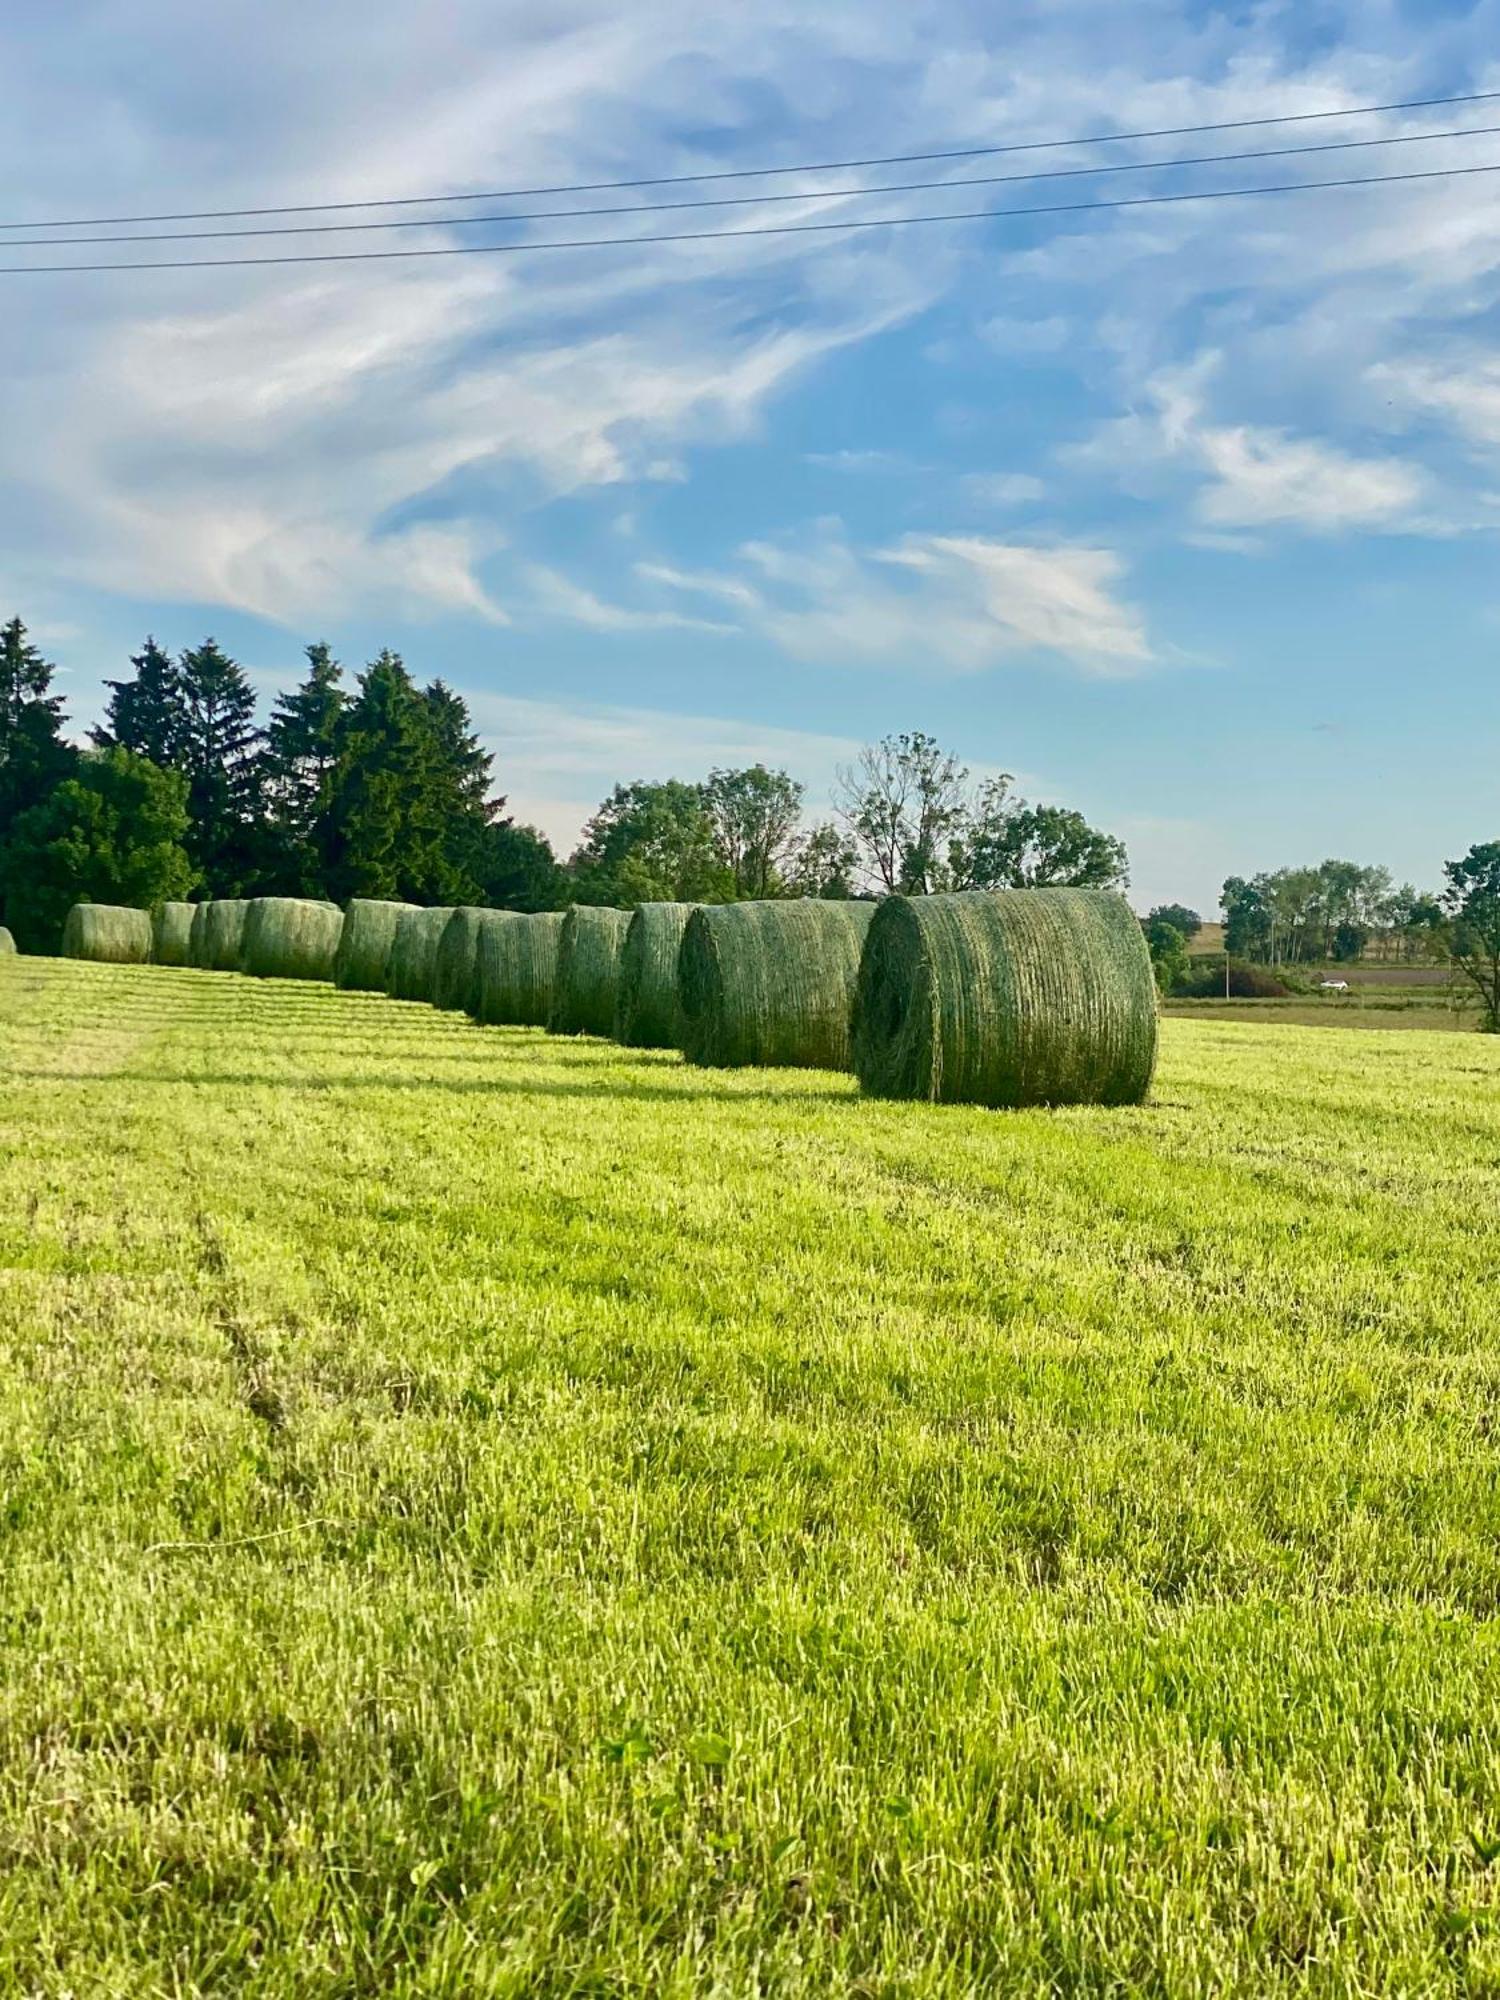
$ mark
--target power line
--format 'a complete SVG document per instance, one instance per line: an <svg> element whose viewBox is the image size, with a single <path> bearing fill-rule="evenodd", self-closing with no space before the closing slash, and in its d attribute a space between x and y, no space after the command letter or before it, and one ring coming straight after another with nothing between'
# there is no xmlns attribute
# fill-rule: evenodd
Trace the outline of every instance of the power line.
<svg viewBox="0 0 1500 2000"><path fill-rule="evenodd" d="M558 250L616 249L698 242L736 243L757 238L904 227L925 223L979 221L1140 208L1153 206L1434 181L1500 172L1498 163L1370 176L1157 194L1092 201L862 219L858 218L762 226L741 230L702 230L633 236L445 246L387 250L301 253L204 259L108 261L47 265L0 265L0 275L42 275L123 271L237 268L432 259L452 257L527 254Z"/></svg>
<svg viewBox="0 0 1500 2000"><path fill-rule="evenodd" d="M274 224L246 228L27 238L11 243L10 248L66 247L88 245L229 240L435 228L464 228L624 215L656 214L780 203L859 199L892 194L1165 171L1206 165L1233 164L1500 134L1500 124L1435 132L1317 143L1310 145L994 175L980 175L884 184L873 187L810 190L554 210L307 224Z"/></svg>
<svg viewBox="0 0 1500 2000"><path fill-rule="evenodd" d="M1334 119L1366 117L1401 111L1425 110L1496 101L1500 90L1190 125L851 159L615 180L470 192L205 210L0 222L0 231L125 226L166 222L248 219L262 216L345 212L369 209L534 198L719 182L743 179L921 164L1020 153L1204 135Z"/></svg>

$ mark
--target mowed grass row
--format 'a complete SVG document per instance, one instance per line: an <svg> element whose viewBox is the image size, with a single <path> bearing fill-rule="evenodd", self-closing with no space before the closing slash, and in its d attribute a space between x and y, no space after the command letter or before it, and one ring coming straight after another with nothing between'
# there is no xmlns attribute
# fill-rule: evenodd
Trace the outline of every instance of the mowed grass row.
<svg viewBox="0 0 1500 2000"><path fill-rule="evenodd" d="M20 959L0 967L0 1991L127 1995L870 1995L1500 1992L1500 1352L1500 1043L1167 1021L1153 1103L1140 1109L1002 1113L861 1101L851 1078L807 1072L702 1073L677 1061L304 984Z"/></svg>

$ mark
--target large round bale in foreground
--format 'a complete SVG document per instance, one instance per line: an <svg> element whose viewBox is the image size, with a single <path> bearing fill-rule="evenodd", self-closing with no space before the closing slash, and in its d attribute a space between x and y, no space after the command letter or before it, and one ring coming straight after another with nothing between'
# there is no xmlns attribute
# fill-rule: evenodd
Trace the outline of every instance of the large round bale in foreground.
<svg viewBox="0 0 1500 2000"><path fill-rule="evenodd" d="M390 957L400 915L417 907L403 902L353 898L347 907L334 968L334 984L344 990L385 992Z"/></svg>
<svg viewBox="0 0 1500 2000"><path fill-rule="evenodd" d="M452 912L451 906L406 909L399 914L387 967L385 991L393 998L431 1003L436 958L443 931Z"/></svg>
<svg viewBox="0 0 1500 2000"><path fill-rule="evenodd" d="M249 902L243 899L215 899L196 905L189 941L189 964L197 968L218 971L239 971L242 940Z"/></svg>
<svg viewBox="0 0 1500 2000"><path fill-rule="evenodd" d="M62 957L114 964L143 964L149 961L152 941L152 927L149 912L132 908L92 903L77 903L70 909L64 923L61 945Z"/></svg>
<svg viewBox="0 0 1500 2000"><path fill-rule="evenodd" d="M152 963L165 966L186 966L189 962L188 952L195 906L184 901L169 901L158 905L153 914Z"/></svg>
<svg viewBox="0 0 1500 2000"><path fill-rule="evenodd" d="M1000 1106L1140 1103L1150 1087L1157 1044L1156 994L1149 954L1140 925L1121 896L1100 890L1035 889L890 899L880 907L870 928L861 965L854 1029L855 1066L863 1090L880 1096Z"/></svg>
<svg viewBox="0 0 1500 2000"><path fill-rule="evenodd" d="M332 903L296 898L266 897L251 899L244 925L241 950L241 970L254 977L331 981L344 921L342 910Z"/></svg>
<svg viewBox="0 0 1500 2000"><path fill-rule="evenodd" d="M0 957L16 955L17 949L12 933L7 927L0 926Z"/></svg>
<svg viewBox="0 0 1500 2000"><path fill-rule="evenodd" d="M869 902L798 899L703 907L692 913L685 928L678 964L683 1052L689 1061L706 1066L783 1066L845 1070L851 1067L849 1019L863 941L875 906Z"/></svg>
<svg viewBox="0 0 1500 2000"><path fill-rule="evenodd" d="M630 912L609 907L574 905L566 912L559 934L556 976L552 1009L547 1025L552 1034L588 1034L609 1038L613 1033L618 992L621 954L631 919Z"/></svg>
<svg viewBox="0 0 1500 2000"><path fill-rule="evenodd" d="M646 1048L677 1048L680 1032L677 987L677 972L682 936L696 904L677 902L640 904L631 917L621 954L614 1037L622 1045Z"/></svg>
<svg viewBox="0 0 1500 2000"><path fill-rule="evenodd" d="M481 1024L546 1027L552 1010L560 935L565 920L562 912L518 914L502 924L485 926L479 934L474 1018Z"/></svg>

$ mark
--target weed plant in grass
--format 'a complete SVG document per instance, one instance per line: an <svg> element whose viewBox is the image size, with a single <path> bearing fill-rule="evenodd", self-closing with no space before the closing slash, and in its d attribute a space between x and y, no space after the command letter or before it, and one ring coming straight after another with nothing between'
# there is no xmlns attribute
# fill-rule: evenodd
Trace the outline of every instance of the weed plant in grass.
<svg viewBox="0 0 1500 2000"><path fill-rule="evenodd" d="M1011 1113L859 1099L850 1078L816 1071L701 1071L659 1054L487 1028L334 990L20 958L0 978L0 1339L4 1449L0 1623L0 1992L77 1994L790 1996L1482 1994L1500 1980L1500 1350L1500 1042L1480 1036L1376 1036L1169 1019L1149 1106Z"/></svg>

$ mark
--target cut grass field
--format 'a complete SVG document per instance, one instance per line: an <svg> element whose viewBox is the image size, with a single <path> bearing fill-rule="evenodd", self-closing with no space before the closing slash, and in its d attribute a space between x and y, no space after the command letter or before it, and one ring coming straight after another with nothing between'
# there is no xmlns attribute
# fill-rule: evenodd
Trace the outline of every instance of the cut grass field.
<svg viewBox="0 0 1500 2000"><path fill-rule="evenodd" d="M492 1028L378 996L196 972L8 959L0 967L0 1992L55 1995L867 1995L1500 1993L1500 1040L1166 1021L1154 1100L1142 1109L1006 1113L862 1101L842 1075L688 1069L673 1056Z"/></svg>

